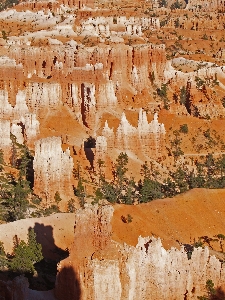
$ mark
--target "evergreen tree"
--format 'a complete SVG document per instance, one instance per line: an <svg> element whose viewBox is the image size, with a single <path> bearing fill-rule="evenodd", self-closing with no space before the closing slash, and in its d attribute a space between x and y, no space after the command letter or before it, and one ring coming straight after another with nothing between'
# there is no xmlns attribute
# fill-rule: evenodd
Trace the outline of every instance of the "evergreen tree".
<svg viewBox="0 0 225 300"><path fill-rule="evenodd" d="M162 188L162 184L161 184L156 180L152 179L157 177L156 176L155 172L153 172L152 167L150 168L147 163L146 160L145 162L141 167L141 174L144 178L143 180L139 182L139 187L141 196L140 198L140 202L148 202L158 198L158 199L163 197Z"/></svg>
<svg viewBox="0 0 225 300"><path fill-rule="evenodd" d="M126 167L128 163L128 158L127 154L122 152L122 154L121 152L116 160L115 168L114 173L114 179L117 180L117 181L119 185L124 183L126 180L126 179L125 175L128 170L128 168Z"/></svg>
<svg viewBox="0 0 225 300"><path fill-rule="evenodd" d="M173 140L171 142L172 151L175 161L179 158L178 157L184 154L184 152L182 151L180 146L182 142L182 140L180 136L180 132L176 130L174 131L173 132L174 136L175 136Z"/></svg>
<svg viewBox="0 0 225 300"><path fill-rule="evenodd" d="M3 242L1 240L0 242L0 270L4 270L4 268L8 266L8 262L7 260L5 251Z"/></svg>
<svg viewBox="0 0 225 300"><path fill-rule="evenodd" d="M12 181L7 184L4 193L4 200L3 204L7 209L5 216L6 221L13 221L18 220L25 217L25 214L29 203L27 199L27 198L31 191L29 185L27 181L20 177L17 182L16 182L14 178L12 176Z"/></svg>
<svg viewBox="0 0 225 300"><path fill-rule="evenodd" d="M34 265L36 263L42 260L43 258L42 252L42 248L41 244L37 243L36 240L36 235L34 231L34 229L30 229L28 233L28 240L27 244L24 240L22 240L15 246L13 258L10 260L9 265L9 269L12 271L22 274L27 273L31 273L33 274L35 270Z"/></svg>
<svg viewBox="0 0 225 300"><path fill-rule="evenodd" d="M167 178L164 182L162 186L162 193L163 193L165 197L169 197L170 198L176 195L177 193L176 183L169 178Z"/></svg>
<svg viewBox="0 0 225 300"><path fill-rule="evenodd" d="M183 170L180 166L172 175L173 178L177 188L177 190L178 188L180 193L186 192L189 188L188 181L188 170L184 169Z"/></svg>
<svg viewBox="0 0 225 300"><path fill-rule="evenodd" d="M75 200L71 198L68 202L67 205L67 212L72 213L74 213L76 208L75 207Z"/></svg>
<svg viewBox="0 0 225 300"><path fill-rule="evenodd" d="M140 189L141 196L140 200L141 204L143 202L148 202L155 199L159 199L163 197L163 194L161 190L162 186L159 182L152 180L148 178L145 178L142 183L142 185Z"/></svg>
<svg viewBox="0 0 225 300"><path fill-rule="evenodd" d="M80 202L81 207L84 207L85 201L85 190L83 184L82 178L80 177L78 181L78 183L77 187L75 191L75 194L78 198Z"/></svg>
<svg viewBox="0 0 225 300"><path fill-rule="evenodd" d="M11 134L12 146L12 150L11 163L12 167L16 167L19 171L18 178L15 177L11 174L5 173L3 166L4 162L3 157L3 152L0 152L0 195L2 200L1 204L5 209L4 219L9 222L24 218L29 204L28 200L28 196L31 192L31 183L28 179L32 168L32 162L33 158L29 150L26 145L22 145L17 142L15 136Z"/></svg>
<svg viewBox="0 0 225 300"><path fill-rule="evenodd" d="M57 190L54 196L54 199L57 204L59 204L59 203L62 199L60 196L59 192Z"/></svg>

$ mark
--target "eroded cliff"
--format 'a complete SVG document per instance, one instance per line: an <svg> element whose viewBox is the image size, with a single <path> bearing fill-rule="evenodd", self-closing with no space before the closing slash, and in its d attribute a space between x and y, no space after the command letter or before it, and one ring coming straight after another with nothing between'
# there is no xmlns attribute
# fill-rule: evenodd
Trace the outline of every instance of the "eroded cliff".
<svg viewBox="0 0 225 300"><path fill-rule="evenodd" d="M117 243L111 240L112 228L110 223L113 212L112 206L86 206L86 208L77 211L75 215L74 240L74 244L70 252L70 256L59 264L55 293L56 297L60 299L70 298L77 299L169 299L195 299L204 292L206 280L210 278L218 286L224 285L225 281L225 268L215 256L210 256L208 248L194 248L190 259L187 254L187 250L183 247L179 250L175 248L168 250L163 249L160 238L151 237L139 238L136 247Z"/></svg>

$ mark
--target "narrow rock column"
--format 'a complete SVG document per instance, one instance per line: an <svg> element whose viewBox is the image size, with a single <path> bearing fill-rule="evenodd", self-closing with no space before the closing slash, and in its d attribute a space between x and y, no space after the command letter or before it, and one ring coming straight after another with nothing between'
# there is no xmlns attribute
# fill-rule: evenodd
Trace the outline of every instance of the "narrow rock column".
<svg viewBox="0 0 225 300"><path fill-rule="evenodd" d="M68 148L64 153L61 147L61 137L49 137L44 139L38 140L35 144L35 155L33 164L34 170L34 192L38 195L44 200L42 204L46 207L48 207L55 203L54 197L56 192L58 191L62 200L60 203L60 207L64 204L74 196L72 183L73 161Z"/></svg>

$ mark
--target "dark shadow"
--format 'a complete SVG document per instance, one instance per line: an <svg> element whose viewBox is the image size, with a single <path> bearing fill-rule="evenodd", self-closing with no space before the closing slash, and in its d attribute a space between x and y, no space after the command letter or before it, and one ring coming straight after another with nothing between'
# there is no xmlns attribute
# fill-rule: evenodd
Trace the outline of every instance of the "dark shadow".
<svg viewBox="0 0 225 300"><path fill-rule="evenodd" d="M35 276L31 275L27 275L29 282L30 288L32 289L41 291L53 289L55 286L56 277L57 273L57 264L62 260L69 256L69 250L64 250L56 246L53 235L53 227L49 225L47 226L39 223L35 223L34 230L36 234L36 241L42 245L42 253L44 258L39 262L34 265L37 275Z"/></svg>
<svg viewBox="0 0 225 300"><path fill-rule="evenodd" d="M9 300L15 299L14 298L15 289L21 296L28 287L28 281L29 283L29 288L38 291L45 291L54 289L57 277L57 286L54 292L58 295L56 299L71 299L80 300L81 290L79 280L73 267L62 267L58 273L57 264L62 260L69 256L68 249L64 250L56 246L53 235L53 226L46 226L43 224L35 223L34 230L36 234L36 241L42 245L43 258L39 263L34 264L35 270L34 274L29 273L23 274L19 280L18 276L21 276L22 272L15 272L7 270L0 270L0 299ZM14 238L14 246L18 245L20 241L16 235ZM21 285L21 279L26 286ZM7 258L13 258L9 255L6 255Z"/></svg>
<svg viewBox="0 0 225 300"><path fill-rule="evenodd" d="M57 277L57 287L55 293L57 299L67 299L80 300L81 298L81 290L80 285L77 274L71 266L67 266L69 267L63 267L60 271Z"/></svg>
<svg viewBox="0 0 225 300"><path fill-rule="evenodd" d="M8 285L7 282L3 281L0 280L0 299L7 300L11 300L12 298L12 294Z"/></svg>
<svg viewBox="0 0 225 300"><path fill-rule="evenodd" d="M89 136L85 142L84 140L84 148L95 148L96 146L96 142L95 138L94 138L91 136Z"/></svg>
<svg viewBox="0 0 225 300"><path fill-rule="evenodd" d="M82 82L81 87L81 96L82 100L81 105L81 111L83 124L87 127L88 127L88 125L86 121L85 115L86 115L85 99L85 86Z"/></svg>
<svg viewBox="0 0 225 300"><path fill-rule="evenodd" d="M34 231L36 234L36 241L42 245L42 250L43 256L47 259L51 259L58 260L58 261L67 257L68 255L68 251L63 250L59 248L55 245L55 243L53 235L53 227L49 225L45 226L44 224L36 223L35 222Z"/></svg>
<svg viewBox="0 0 225 300"><path fill-rule="evenodd" d="M94 155L93 150L90 148L84 148L85 155L90 164L92 169L93 169Z"/></svg>
<svg viewBox="0 0 225 300"><path fill-rule="evenodd" d="M96 147L96 140L90 136L89 136L87 140L85 141L84 142L84 149L86 157L90 164L93 169L94 156L94 153L92 149Z"/></svg>
<svg viewBox="0 0 225 300"><path fill-rule="evenodd" d="M210 296L210 298L208 299L213 300L224 300L225 298L225 293L222 289L222 287L217 287L219 288L216 288L215 294Z"/></svg>
<svg viewBox="0 0 225 300"><path fill-rule="evenodd" d="M29 180L30 184L30 188L33 189L34 185L34 172L33 163L34 157L32 156L30 156L30 160L27 166L27 174L26 178L28 182Z"/></svg>

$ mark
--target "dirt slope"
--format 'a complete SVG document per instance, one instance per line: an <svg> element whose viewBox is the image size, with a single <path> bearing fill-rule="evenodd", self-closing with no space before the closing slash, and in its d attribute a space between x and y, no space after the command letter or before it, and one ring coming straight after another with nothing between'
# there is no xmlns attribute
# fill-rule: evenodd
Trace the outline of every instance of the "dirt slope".
<svg viewBox="0 0 225 300"><path fill-rule="evenodd" d="M225 190L220 190L194 189L184 194L171 198L156 200L149 203L135 206L115 205L115 210L112 222L113 230L112 238L120 243L123 242L135 246L139 235L146 236L150 235L158 236L162 239L163 245L167 249L173 246L180 247L176 241L177 239L182 243L191 243L196 240L201 236L206 236L213 237L213 235L221 234L225 234ZM121 220L121 216L127 216L129 213L133 218L132 223L125 223Z"/></svg>

